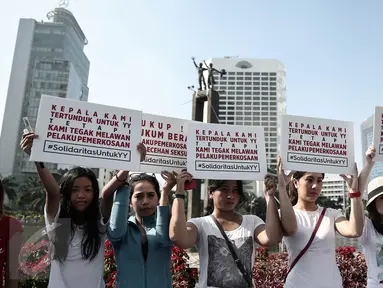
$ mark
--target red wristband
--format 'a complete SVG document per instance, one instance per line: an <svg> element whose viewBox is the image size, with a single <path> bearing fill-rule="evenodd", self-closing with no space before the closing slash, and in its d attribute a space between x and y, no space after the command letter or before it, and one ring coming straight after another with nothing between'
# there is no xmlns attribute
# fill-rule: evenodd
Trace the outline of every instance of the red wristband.
<svg viewBox="0 0 383 288"><path fill-rule="evenodd" d="M353 192L348 194L349 196L349 198L356 198L361 196L361 193L359 192Z"/></svg>

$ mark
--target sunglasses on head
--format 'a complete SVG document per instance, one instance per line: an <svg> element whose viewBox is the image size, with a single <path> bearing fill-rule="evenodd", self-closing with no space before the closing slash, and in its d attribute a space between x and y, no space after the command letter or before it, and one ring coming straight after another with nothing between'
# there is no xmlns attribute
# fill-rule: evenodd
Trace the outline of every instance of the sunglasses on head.
<svg viewBox="0 0 383 288"><path fill-rule="evenodd" d="M142 175L148 175L154 178L156 178L155 173L150 174L148 173L141 173L137 172L139 173L131 173L129 176L129 180L140 177Z"/></svg>

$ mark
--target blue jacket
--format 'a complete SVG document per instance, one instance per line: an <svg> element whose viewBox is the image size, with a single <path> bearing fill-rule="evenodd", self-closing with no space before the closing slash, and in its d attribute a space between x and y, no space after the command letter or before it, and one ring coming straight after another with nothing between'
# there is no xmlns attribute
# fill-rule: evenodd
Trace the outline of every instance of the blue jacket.
<svg viewBox="0 0 383 288"><path fill-rule="evenodd" d="M170 206L158 206L156 215L148 217L143 217L142 224L146 229L148 241L148 253L146 263L143 257L142 252L141 240L142 236L135 219L134 215L127 220L129 203L130 188L126 187L122 187L116 193L111 214L108 231L108 237L112 244L114 249L117 271L116 280L118 288L172 288L172 279L170 271L172 247L173 245L169 238Z"/></svg>

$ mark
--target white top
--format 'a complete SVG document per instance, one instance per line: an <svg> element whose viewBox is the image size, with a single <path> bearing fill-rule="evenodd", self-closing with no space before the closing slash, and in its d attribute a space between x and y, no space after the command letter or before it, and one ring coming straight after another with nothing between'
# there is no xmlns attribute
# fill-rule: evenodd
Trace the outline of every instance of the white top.
<svg viewBox="0 0 383 288"><path fill-rule="evenodd" d="M198 228L198 237L196 246L199 253L200 271L199 283L194 287L207 288L219 287L222 288L248 288L247 282L234 261L226 242L218 228L209 215L204 217L191 219L187 222L193 223ZM254 230L260 225L264 224L263 220L254 215L244 215L241 225L236 229L232 231L225 231L228 237L237 249L237 255L247 271L251 276L251 270L254 260L254 249L259 246L253 239Z"/></svg>
<svg viewBox="0 0 383 288"><path fill-rule="evenodd" d="M313 241L309 248L292 270L288 276L284 287L291 288L342 288L342 279L336 262L335 241L335 221L340 218L344 217L340 211L334 209L328 208L325 214L321 224ZM323 209L321 206L315 211L303 211L294 208L298 226L297 232L294 236L284 237L283 239L287 247L288 253L288 261L290 266L308 242Z"/></svg>
<svg viewBox="0 0 383 288"><path fill-rule="evenodd" d="M90 261L82 258L81 249L81 242L83 234L83 230L80 228L76 228L74 236L69 245L67 257L64 263L51 259L51 267L48 288L74 288L78 287L85 288L104 288L105 284L103 279L104 273L104 244L106 235L101 235L101 243L99 251L96 257ZM54 219L49 218L46 211L46 206L44 209L44 215L47 232L50 243L52 244L56 234L55 233L56 224L60 213L61 204ZM106 232L107 224L103 223L101 216L100 232Z"/></svg>
<svg viewBox="0 0 383 288"><path fill-rule="evenodd" d="M383 288L383 284L378 283L383 280L383 236L375 230L371 220L366 217L365 220L364 230L362 235L359 239L361 246L362 246L365 257L368 270L367 271L367 288Z"/></svg>

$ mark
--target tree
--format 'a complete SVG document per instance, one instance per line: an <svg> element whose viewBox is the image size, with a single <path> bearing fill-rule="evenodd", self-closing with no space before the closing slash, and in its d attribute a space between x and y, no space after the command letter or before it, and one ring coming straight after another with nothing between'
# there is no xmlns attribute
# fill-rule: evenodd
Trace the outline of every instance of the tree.
<svg viewBox="0 0 383 288"><path fill-rule="evenodd" d="M4 189L5 194L10 201L15 201L17 198L17 188L18 186L16 182L15 177L11 176L6 177L2 178L2 182Z"/></svg>
<svg viewBox="0 0 383 288"><path fill-rule="evenodd" d="M59 182L62 177L65 173L69 171L68 169L58 169L56 173L52 173L53 177L55 178L56 182Z"/></svg>
<svg viewBox="0 0 383 288"><path fill-rule="evenodd" d="M339 204L339 199L336 201L334 201L329 198L322 195L320 195L317 200L317 204L322 207L331 208L338 210L340 209L343 210L343 206L341 201Z"/></svg>
<svg viewBox="0 0 383 288"><path fill-rule="evenodd" d="M255 215L259 217L264 220L266 219L266 201L264 197L258 197L253 193L249 192L245 192L245 199L243 203L236 209L238 213L243 214L248 214Z"/></svg>
<svg viewBox="0 0 383 288"><path fill-rule="evenodd" d="M45 202L46 193L43 185L40 180L37 176L29 177L20 187L19 192L20 197L19 198L19 205L26 210L40 212L38 213L43 213Z"/></svg>

